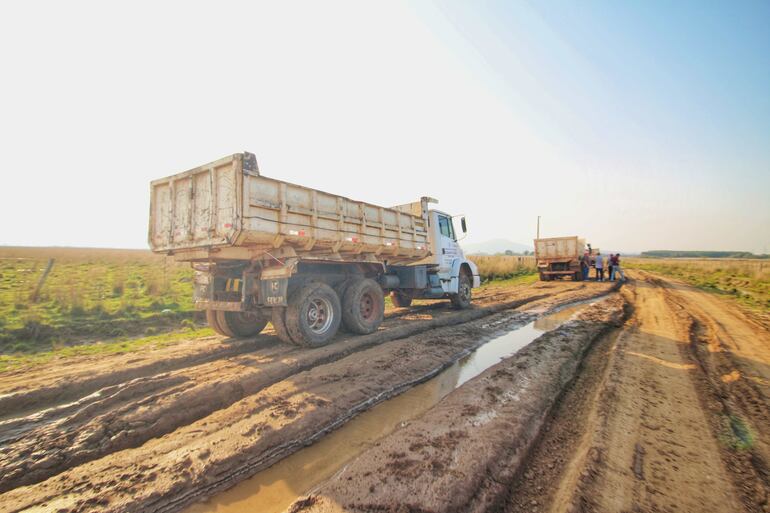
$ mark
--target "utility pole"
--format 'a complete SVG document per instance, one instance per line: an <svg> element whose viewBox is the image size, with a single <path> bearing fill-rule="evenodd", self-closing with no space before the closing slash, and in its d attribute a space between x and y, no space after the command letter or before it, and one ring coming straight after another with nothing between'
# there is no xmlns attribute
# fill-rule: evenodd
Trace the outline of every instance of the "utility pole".
<svg viewBox="0 0 770 513"><path fill-rule="evenodd" d="M536 238L539 239L540 237L540 217L542 217L538 215L537 218L537 234Z"/></svg>

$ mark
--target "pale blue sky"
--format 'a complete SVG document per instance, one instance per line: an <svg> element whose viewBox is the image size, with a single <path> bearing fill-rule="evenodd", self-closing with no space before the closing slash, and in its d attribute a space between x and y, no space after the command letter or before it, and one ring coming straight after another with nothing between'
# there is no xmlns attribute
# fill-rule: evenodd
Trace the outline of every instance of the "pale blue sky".
<svg viewBox="0 0 770 513"><path fill-rule="evenodd" d="M531 244L537 214L543 216L543 235L582 235L598 246L627 252L659 248L770 251L770 2L346 2L176 3L30 2L0 6L0 159L3 163L0 197L0 244L146 247L148 181L245 149L257 154L263 174L385 205L402 203L426 194L440 198L440 209L468 215L469 243L500 237Z"/></svg>

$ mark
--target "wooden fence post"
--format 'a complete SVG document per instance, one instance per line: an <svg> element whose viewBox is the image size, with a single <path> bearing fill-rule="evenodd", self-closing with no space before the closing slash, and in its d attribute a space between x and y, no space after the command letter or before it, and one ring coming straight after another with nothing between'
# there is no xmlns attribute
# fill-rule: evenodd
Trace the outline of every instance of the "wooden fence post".
<svg viewBox="0 0 770 513"><path fill-rule="evenodd" d="M34 304L38 301L40 293L45 281L53 267L55 259L51 258L48 263L40 279L39 280L37 285L31 298L31 300Z"/></svg>

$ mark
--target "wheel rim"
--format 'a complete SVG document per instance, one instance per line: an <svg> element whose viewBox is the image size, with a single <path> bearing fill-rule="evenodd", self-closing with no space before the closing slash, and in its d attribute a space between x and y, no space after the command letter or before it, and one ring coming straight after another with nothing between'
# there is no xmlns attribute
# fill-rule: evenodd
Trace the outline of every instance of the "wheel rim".
<svg viewBox="0 0 770 513"><path fill-rule="evenodd" d="M307 323L310 330L314 333L319 335L325 333L331 325L333 320L333 308L330 301L324 298L315 298L310 301L307 311Z"/></svg>
<svg viewBox="0 0 770 513"><path fill-rule="evenodd" d="M374 317L375 307L375 301L371 294L366 293L362 295L360 303L360 309L361 317L366 320L370 320Z"/></svg>
<svg viewBox="0 0 770 513"><path fill-rule="evenodd" d="M463 281L463 283L461 283L461 290L460 292L463 299L467 300L470 298L471 292L471 288L467 281Z"/></svg>

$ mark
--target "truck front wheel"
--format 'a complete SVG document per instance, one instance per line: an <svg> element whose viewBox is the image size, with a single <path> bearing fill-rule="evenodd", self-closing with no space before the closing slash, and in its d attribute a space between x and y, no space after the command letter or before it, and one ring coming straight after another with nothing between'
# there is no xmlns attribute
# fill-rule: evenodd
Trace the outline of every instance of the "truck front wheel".
<svg viewBox="0 0 770 513"><path fill-rule="evenodd" d="M342 303L342 321L349 332L360 334L369 334L377 330L384 317L384 293L378 283L373 280L361 278L355 281L346 288Z"/></svg>
<svg viewBox="0 0 770 513"><path fill-rule="evenodd" d="M472 283L470 278L466 272L461 272L459 276L458 290L458 294L450 294L450 299L453 306L459 309L466 309L471 306L472 296Z"/></svg>
<svg viewBox="0 0 770 513"><path fill-rule="evenodd" d="M311 347L318 347L324 345L334 337L338 330L341 322L342 312L340 301L335 291L328 285L318 282L312 282L299 289L290 297L288 306L285 312L285 327L292 340L299 345Z"/></svg>

